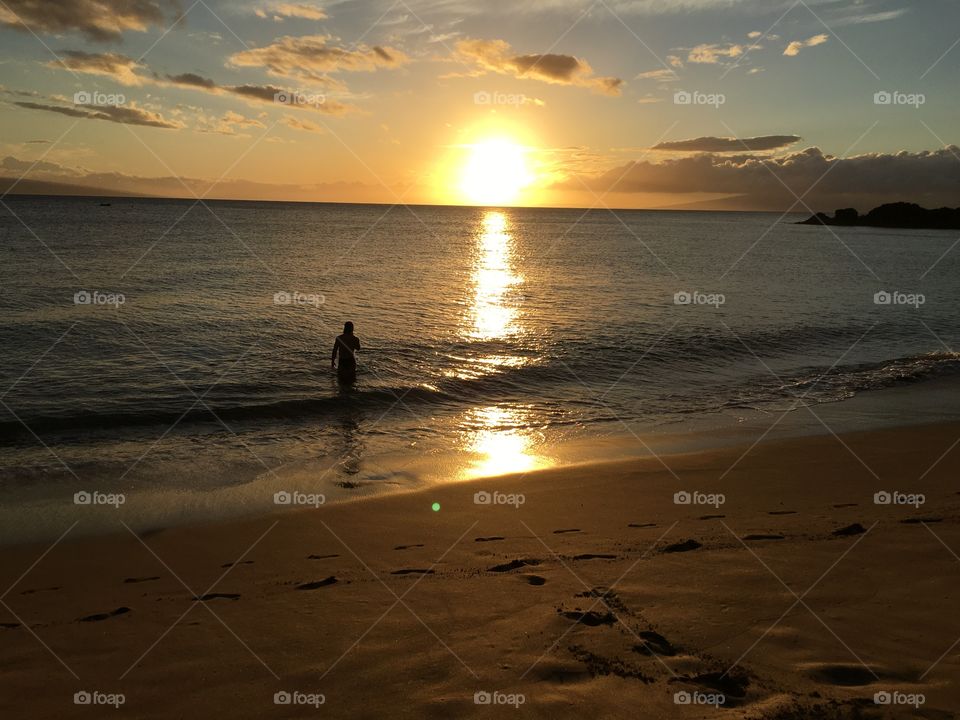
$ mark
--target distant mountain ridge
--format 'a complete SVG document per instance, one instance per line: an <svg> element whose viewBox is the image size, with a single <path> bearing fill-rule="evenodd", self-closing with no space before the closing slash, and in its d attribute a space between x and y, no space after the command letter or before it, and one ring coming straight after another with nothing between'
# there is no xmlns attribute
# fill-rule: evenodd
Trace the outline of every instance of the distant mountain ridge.
<svg viewBox="0 0 960 720"><path fill-rule="evenodd" d="M838 209L832 218L824 213L819 213L796 224L842 226L858 226L919 229L960 229L960 208L952 208L926 209L916 204L903 202L882 205L861 216L855 208Z"/></svg>

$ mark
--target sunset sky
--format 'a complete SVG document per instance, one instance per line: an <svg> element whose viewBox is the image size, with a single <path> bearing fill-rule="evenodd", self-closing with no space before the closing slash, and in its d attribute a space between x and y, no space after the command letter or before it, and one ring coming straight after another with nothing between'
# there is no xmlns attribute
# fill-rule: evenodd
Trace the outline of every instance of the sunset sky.
<svg viewBox="0 0 960 720"><path fill-rule="evenodd" d="M825 210L905 199L929 205L960 205L960 92L960 7L954 0L863 0L858 2L766 0L543 0L525 3L504 0L365 0L297 2L185 0L179 5L143 0L0 0L0 175L28 190L33 180L163 196L359 202L786 209L802 198L795 210Z"/></svg>

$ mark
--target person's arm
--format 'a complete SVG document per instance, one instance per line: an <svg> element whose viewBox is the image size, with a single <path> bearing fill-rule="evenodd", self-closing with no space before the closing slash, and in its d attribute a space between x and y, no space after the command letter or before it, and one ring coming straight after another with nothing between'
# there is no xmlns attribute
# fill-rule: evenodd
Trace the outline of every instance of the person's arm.
<svg viewBox="0 0 960 720"><path fill-rule="evenodd" d="M339 341L335 340L332 352L331 359L331 369L335 368L335 364L339 348Z"/></svg>

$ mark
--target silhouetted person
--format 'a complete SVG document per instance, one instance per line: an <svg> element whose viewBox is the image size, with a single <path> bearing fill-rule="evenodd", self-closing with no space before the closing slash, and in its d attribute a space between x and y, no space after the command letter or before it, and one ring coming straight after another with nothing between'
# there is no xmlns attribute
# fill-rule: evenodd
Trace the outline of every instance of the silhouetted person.
<svg viewBox="0 0 960 720"><path fill-rule="evenodd" d="M352 322L345 322L343 334L336 338L331 357L331 368L336 368L338 379L341 383L353 383L356 379L356 352L360 350L360 341L354 334L354 326ZM336 361L339 354L339 363Z"/></svg>

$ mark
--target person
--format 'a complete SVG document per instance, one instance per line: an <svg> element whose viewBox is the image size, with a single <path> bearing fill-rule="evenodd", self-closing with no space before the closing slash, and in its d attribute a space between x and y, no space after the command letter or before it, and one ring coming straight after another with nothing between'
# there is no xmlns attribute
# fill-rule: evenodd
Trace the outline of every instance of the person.
<svg viewBox="0 0 960 720"><path fill-rule="evenodd" d="M356 354L360 349L360 342L354 333L354 323L347 321L344 325L344 332L336 338L331 357L331 368L336 370L339 382L348 384L356 381ZM339 363L337 362L339 354Z"/></svg>

